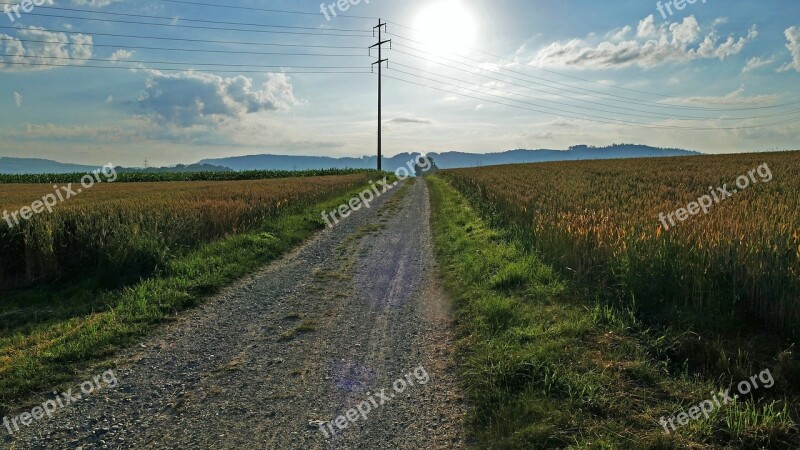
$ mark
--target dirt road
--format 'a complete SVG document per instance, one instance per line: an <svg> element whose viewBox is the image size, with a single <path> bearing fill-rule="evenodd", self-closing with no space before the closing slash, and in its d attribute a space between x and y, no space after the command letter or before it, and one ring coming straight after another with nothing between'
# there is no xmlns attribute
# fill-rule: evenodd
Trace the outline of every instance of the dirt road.
<svg viewBox="0 0 800 450"><path fill-rule="evenodd" d="M427 187L422 181L386 193L368 210L363 209L333 228L324 232L287 257L267 267L179 318L119 358L115 371L119 384L62 409L51 419L38 420L18 434L9 448L145 448L378 449L459 448L463 446L462 420L464 409L455 375L447 300L433 278Z"/></svg>

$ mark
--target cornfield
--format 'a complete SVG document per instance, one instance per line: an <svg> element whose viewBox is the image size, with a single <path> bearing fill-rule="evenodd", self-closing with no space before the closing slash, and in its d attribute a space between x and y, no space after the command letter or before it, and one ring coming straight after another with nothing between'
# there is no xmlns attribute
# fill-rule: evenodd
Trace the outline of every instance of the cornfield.
<svg viewBox="0 0 800 450"><path fill-rule="evenodd" d="M236 181L283 178L346 175L368 172L368 170L360 169L322 169L318 170L293 171L277 170L228 171L222 172L170 172L158 173L117 171L118 178L116 182L136 182L201 181ZM7 183L22 183L26 184L41 183L77 183L85 173L74 173L72 174L0 174L0 184Z"/></svg>
<svg viewBox="0 0 800 450"><path fill-rule="evenodd" d="M441 174L495 219L511 227L542 256L560 268L636 304L641 310L654 312L669 309L682 319L712 327L732 319L757 330L772 330L797 337L800 323L800 152L614 161L588 161L449 170ZM707 215L701 213L666 230L662 225L658 214L673 212L709 193L709 187L735 187L735 179L766 163L774 176L770 182L760 182L713 206Z"/></svg>
<svg viewBox="0 0 800 450"><path fill-rule="evenodd" d="M135 279L154 270L167 259L211 240L263 227L266 221L288 211L294 211L346 192L367 182L374 173L366 172L348 175L244 181L121 184L117 183L98 184L56 206L52 213L43 212L12 227L4 220L0 220L0 290L31 286L43 283L93 276L113 285ZM0 211L14 211L54 192L52 184L0 184Z"/></svg>

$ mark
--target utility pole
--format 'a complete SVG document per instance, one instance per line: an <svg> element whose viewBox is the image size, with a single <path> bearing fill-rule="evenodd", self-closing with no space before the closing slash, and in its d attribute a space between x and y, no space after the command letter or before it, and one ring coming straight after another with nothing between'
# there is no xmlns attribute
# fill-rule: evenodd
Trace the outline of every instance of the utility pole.
<svg viewBox="0 0 800 450"><path fill-rule="evenodd" d="M378 127L377 168L380 172L382 169L382 64L386 61L388 69L388 59L382 59L382 45L389 43L391 48L391 40L382 40L382 32L386 27L386 23L383 23L380 18L378 25L373 28L373 35L375 38L375 31L377 28L377 43L369 47L370 53L371 55L371 49L377 47L378 49L378 61L372 63L372 67L378 64Z"/></svg>

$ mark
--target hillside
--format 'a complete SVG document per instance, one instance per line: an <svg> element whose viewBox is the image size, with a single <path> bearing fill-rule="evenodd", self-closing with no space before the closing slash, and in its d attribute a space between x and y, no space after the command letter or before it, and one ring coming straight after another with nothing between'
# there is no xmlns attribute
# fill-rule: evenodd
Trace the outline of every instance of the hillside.
<svg viewBox="0 0 800 450"><path fill-rule="evenodd" d="M428 153L441 169L508 164L559 161L662 157L700 155L700 153L681 149L665 149L641 145L620 144L607 147L574 146L567 150L514 150L498 153L488 153L478 154L459 152ZM350 157L340 158L303 156L273 155L266 154L203 160L199 164L209 164L220 165L237 170L312 170L326 168L372 168L376 166L376 156L356 158ZM402 153L390 158L384 158L384 168L389 171L404 166L415 157L420 153Z"/></svg>

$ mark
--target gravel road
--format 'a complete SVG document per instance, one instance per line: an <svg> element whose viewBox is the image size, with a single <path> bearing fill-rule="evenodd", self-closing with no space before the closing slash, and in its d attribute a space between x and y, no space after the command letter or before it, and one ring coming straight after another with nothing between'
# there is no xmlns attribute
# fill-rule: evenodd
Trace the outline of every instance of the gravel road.
<svg viewBox="0 0 800 450"><path fill-rule="evenodd" d="M0 446L15 449L42 448L143 448L375 449L464 448L463 418L465 410L455 371L448 301L434 277L429 219L430 207L425 182L410 182L381 196L369 210L360 210L334 228L325 231L288 256L240 282L156 331L138 346L121 354L114 363L118 385L95 393L20 431L13 440L0 441ZM75 381L75 386L108 368L103 366ZM360 405L365 414L350 411Z"/></svg>

